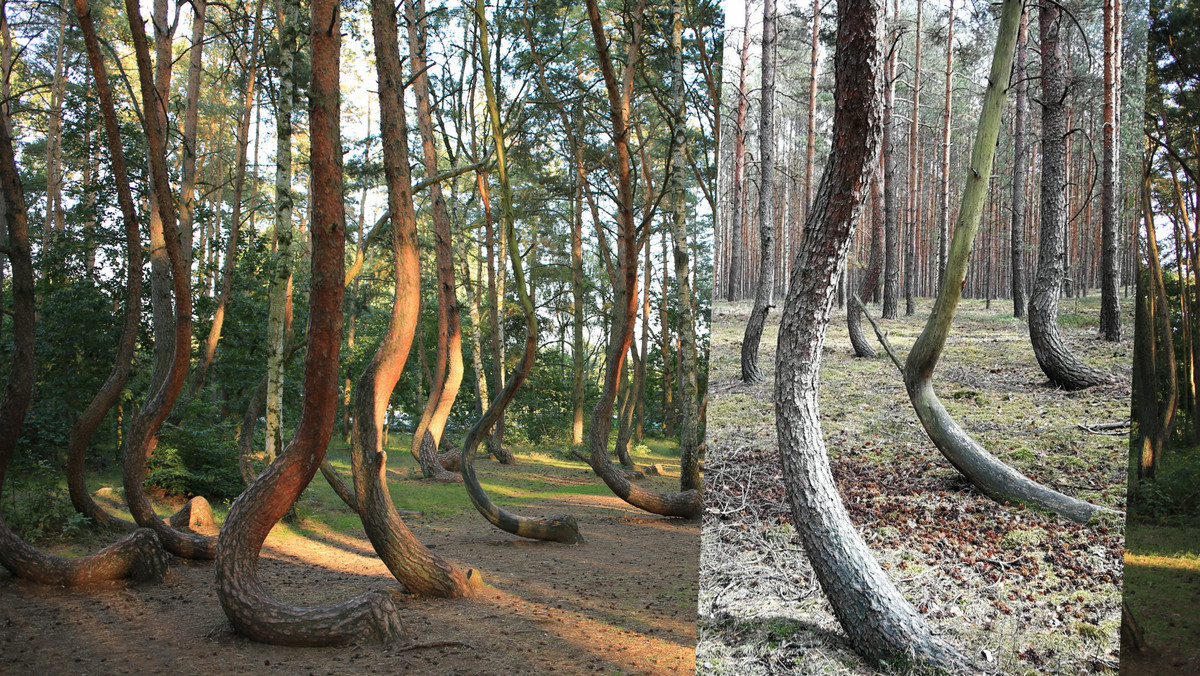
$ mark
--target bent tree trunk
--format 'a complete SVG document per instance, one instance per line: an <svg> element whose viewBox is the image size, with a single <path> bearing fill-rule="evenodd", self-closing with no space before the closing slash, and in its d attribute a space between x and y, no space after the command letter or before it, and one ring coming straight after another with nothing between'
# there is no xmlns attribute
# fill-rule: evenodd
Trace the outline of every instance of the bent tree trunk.
<svg viewBox="0 0 1200 676"><path fill-rule="evenodd" d="M760 138L760 183L758 213L758 225L760 237L760 263L754 305L747 323L741 347L741 372L743 383L757 383L764 379L758 364L758 349L772 301L775 266L775 186L774 147L776 143L774 125L774 104L776 64L776 27L777 21L775 0L764 0L762 51L762 84Z"/></svg>
<svg viewBox="0 0 1200 676"><path fill-rule="evenodd" d="M507 175L506 152L494 82L489 69L483 68L484 88L497 162L497 171L501 186L503 230L513 270L513 280L518 292L527 331L525 350L515 372L506 379L505 385L481 417L467 433L462 453L460 471L469 496L476 509L491 523L502 530L523 537L569 543L584 542L576 520L572 515L554 515L543 518L528 518L511 513L494 504L483 489L475 473L474 464L479 444L501 417L532 369L536 357L538 327L535 313L524 276L519 245L516 240L511 190ZM485 0L477 0L475 11L479 27L481 58L485 64L490 63L490 54Z"/></svg>
<svg viewBox="0 0 1200 676"><path fill-rule="evenodd" d="M337 406L338 358L341 344L345 233L339 125L339 75L340 21L334 0L313 0L311 17L312 77L309 91L310 109L312 224L311 291L302 408L297 430L284 452L235 502L221 532L216 561L217 592L224 611L236 629L257 641L286 645L330 645L365 639L388 640L402 631L393 595L374 590L343 603L319 607L292 607L270 596L257 575L260 549L271 528L286 513L316 473L332 434Z"/></svg>
<svg viewBox="0 0 1200 676"><path fill-rule="evenodd" d="M436 278L438 297L438 341L435 373L428 401L412 440L424 477L444 481L460 481L460 477L443 466L437 452L448 417L459 390L463 376L462 335L456 291L450 217L438 182L429 187L435 240ZM424 165L428 176L436 176L438 159L432 122L426 52L427 23L424 0L405 0L405 6L418 126L421 136Z"/></svg>
<svg viewBox="0 0 1200 676"><path fill-rule="evenodd" d="M1089 366L1072 353L1059 334L1057 323L1059 298L1065 272L1065 243L1067 224L1066 179L1066 127L1065 110L1066 66L1059 34L1062 21L1060 6L1047 0L1043 0L1039 11L1042 61L1042 143L1041 214L1042 220L1037 271L1028 307L1030 337L1037 361L1053 385L1070 390L1075 390L1114 382L1113 376L1105 371Z"/></svg>
<svg viewBox="0 0 1200 676"><path fill-rule="evenodd" d="M471 571L466 573L428 550L408 529L396 511L387 487L383 431L388 403L411 350L419 314L420 271L402 91L403 76L401 71L395 8L389 0L373 0L371 7L372 28L376 54L381 117L381 135L388 188L388 207L391 214L394 285L392 313L383 340L355 387L351 454L357 509L372 545L395 578L415 594L458 598L472 594Z"/></svg>
<svg viewBox="0 0 1200 676"><path fill-rule="evenodd" d="M1062 494L1034 482L990 454L959 427L942 405L933 389L932 376L945 345L966 274L972 244L983 209L1004 107L1022 7L1021 0L1006 0L1003 6L996 46L978 128L944 279L933 310L924 329L907 357L904 370L905 384L916 413L930 438L949 461L986 495L1000 502L1009 501L1037 506L1078 522L1086 522L1093 514L1106 509Z"/></svg>
<svg viewBox="0 0 1200 676"><path fill-rule="evenodd" d="M117 400L127 380L136 343L140 318L142 287L142 254L138 213L133 201L111 88L87 0L76 0L76 11L85 39L85 47L94 75L94 81L99 98L119 204L125 226L127 253L127 296L123 326L113 367L108 378L73 426L68 448L68 489L75 509L98 524L111 529L132 530L135 524L111 515L95 502L86 487L84 462L87 448L93 434Z"/></svg>
<svg viewBox="0 0 1200 676"><path fill-rule="evenodd" d="M620 375L633 338L637 307L637 247L633 210L633 194L627 120L632 86L622 91L618 88L606 36L596 0L586 0L587 12L593 35L598 60L607 90L617 162L618 182L618 245L617 266L614 282L613 318L608 339L607 359L602 390L593 411L588 437L590 465L616 495L636 507L655 514L688 518L698 518L703 508L699 491L693 490L667 494L647 490L630 483L622 471L611 463L607 456L608 441L611 434L613 409ZM631 57L625 68L633 68L635 64Z"/></svg>
<svg viewBox="0 0 1200 676"><path fill-rule="evenodd" d="M146 462L157 444L157 433L173 407L184 385L189 367L192 332L192 304L189 271L184 262L177 230L176 211L166 167L165 111L156 112L162 105L152 75L147 38L138 3L133 0L126 0L125 7L135 49L145 121L149 165L169 263L175 308L174 347L169 371L160 386L152 391L133 421L126 440L123 481L127 501L131 514L140 526L153 529L169 552L187 558L210 559L215 556L217 538L190 532L181 532L156 515L143 487ZM208 508L204 498L194 498L187 511L199 512Z"/></svg>
<svg viewBox="0 0 1200 676"><path fill-rule="evenodd" d="M0 113L0 194L5 203L4 218L8 236L8 256L12 267L13 327L12 359L3 398L0 402L0 486L1 490L30 403L35 377L35 309L33 272L25 202L16 164L7 114ZM139 529L118 542L90 556L74 559L46 555L23 541L0 517L0 563L17 577L40 583L71 586L128 577L138 580L162 580L168 571L168 557L155 533L148 529ZM90 21L87 5L77 0L76 5L80 15Z"/></svg>
<svg viewBox="0 0 1200 676"><path fill-rule="evenodd" d="M880 161L877 165L871 182L872 202L873 208L871 246L867 270L861 285L859 296L869 299L878 285L882 269L882 223L883 219L882 188L885 158L880 154ZM877 354L862 330L861 322L863 311L859 304L850 301L847 305L847 323L849 336L855 356L861 358L872 358Z"/></svg>
<svg viewBox="0 0 1200 676"><path fill-rule="evenodd" d="M961 661L954 651L934 636L928 625L891 583L856 530L838 494L830 468L821 430L817 394L822 346L831 313L835 287L844 267L854 226L865 199L881 135L882 12L878 0L839 0L835 76L835 111L833 148L802 237L779 329L775 386L776 418L785 485L798 533L819 581L854 649L870 660L913 660L951 668Z"/></svg>

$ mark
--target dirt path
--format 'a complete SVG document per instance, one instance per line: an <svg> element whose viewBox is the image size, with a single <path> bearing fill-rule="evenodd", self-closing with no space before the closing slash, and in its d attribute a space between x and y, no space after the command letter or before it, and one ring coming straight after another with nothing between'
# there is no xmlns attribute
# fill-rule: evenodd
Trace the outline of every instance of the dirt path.
<svg viewBox="0 0 1200 676"><path fill-rule="evenodd" d="M853 359L842 313L836 312L823 351L820 398L822 425L835 479L853 522L901 592L947 639L988 674L1079 674L1116 669L1123 537L1120 520L1089 528L991 502L963 480L928 441L909 403L899 374L887 358ZM767 383L748 387L737 381L739 345L750 304L714 303L706 497L708 508L703 525L698 672L718 674L875 674L848 646L795 535L781 480L774 421L773 376L778 317L775 311L762 340L760 363L769 369ZM1118 509L1123 509L1128 429L1111 435L1086 432L1076 425L1129 421L1130 340L1111 346L1095 339L1095 328L1064 329L1067 341L1085 359L1124 377L1126 384L1070 394L1047 386L1033 356L1024 324L1013 320L999 301L988 311L980 301L963 301L934 383L944 403L968 432L1003 460L1056 489ZM905 354L924 322L930 301L923 301L914 317L884 322L894 346ZM1082 322L1094 320L1096 304L1064 302L1064 314L1077 308Z"/></svg>
<svg viewBox="0 0 1200 676"><path fill-rule="evenodd" d="M155 585L116 584L79 591L44 587L16 580L0 568L0 648L6 656L1 671L14 674L69 670L72 674L221 673L341 674L348 673L478 674L691 674L694 668L695 606L700 524L656 517L638 511L610 495L568 495L554 500L505 501L505 506L531 516L570 511L575 515L588 542L576 546L526 541L497 530L472 511L448 517L408 519L417 537L444 556L481 571L488 586L475 599L448 601L408 597L401 610L408 635L391 646L353 645L337 648L286 648L258 644L242 638L228 625L215 594L212 564L175 560L168 581ZM317 525L300 534L278 526L264 548L263 578L280 596L297 603L314 604L342 600L369 588L395 584L362 532L340 532ZM677 485L677 475L644 480L661 490ZM563 469L563 473L584 481L583 469ZM496 480L496 464L488 463L486 483Z"/></svg>

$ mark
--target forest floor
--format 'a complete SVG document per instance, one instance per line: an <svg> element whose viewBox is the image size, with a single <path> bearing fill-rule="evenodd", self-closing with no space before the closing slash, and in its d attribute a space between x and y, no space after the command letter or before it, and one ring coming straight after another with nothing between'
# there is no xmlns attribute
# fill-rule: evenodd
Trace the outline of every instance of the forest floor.
<svg viewBox="0 0 1200 676"><path fill-rule="evenodd" d="M115 583L76 590L40 586L15 579L0 568L0 648L5 656L3 673L129 674L134 673L247 673L310 674L379 673L450 674L693 674L700 522L662 518L639 511L620 500L582 463L515 448L519 463L507 467L486 459L476 463L481 482L497 504L526 516L572 513L587 541L578 546L525 540L497 530L474 510L460 485L433 485L422 480L405 444L389 452L389 485L397 508L421 511L423 516L405 519L418 538L443 556L480 572L487 586L469 601L407 597L400 610L407 635L390 645L355 644L333 648L287 648L256 643L238 635L226 619L216 596L212 563L173 559L170 577L162 584ZM261 568L263 582L280 598L299 606L339 602L368 589L397 584L374 552L356 516L339 502L319 474L297 505L298 522L278 524L265 543ZM667 475L642 479L640 484L656 490L678 490L678 448L651 441L636 462L662 465ZM106 544L94 537L54 544L52 552L76 556ZM330 458L348 479L348 455L335 447ZM101 492L115 512L119 489ZM219 522L228 508L217 505Z"/></svg>
<svg viewBox="0 0 1200 676"><path fill-rule="evenodd" d="M1200 673L1200 529L1149 525L1135 522L1128 527L1125 560L1125 598L1149 646L1145 653L1122 652L1121 671L1122 676L1188 676Z"/></svg>
<svg viewBox="0 0 1200 676"><path fill-rule="evenodd" d="M899 373L887 358L854 359L842 311L835 311L823 353L820 393L821 419L835 479L853 521L891 578L938 632L988 674L1079 674L1117 669L1122 573L1123 519L1082 526L1040 513L992 503L957 474L926 437L908 401ZM773 311L759 351L767 382L747 387L738 380L740 344L751 303L714 303L705 513L702 538L698 674L876 674L849 646L796 538L781 479L773 403L773 376L779 311ZM949 412L987 449L1034 479L1061 491L1119 510L1124 509L1128 429L1102 430L1096 424L1128 422L1132 337L1114 346L1097 340L1098 298L1062 302L1060 324L1067 344L1088 362L1120 375L1123 384L1071 393L1049 387L1034 358L1025 323L1013 319L1009 302L963 301L934 382ZM914 316L882 322L902 359L922 328L933 301L925 299ZM1131 304L1125 304L1124 326L1132 327Z"/></svg>

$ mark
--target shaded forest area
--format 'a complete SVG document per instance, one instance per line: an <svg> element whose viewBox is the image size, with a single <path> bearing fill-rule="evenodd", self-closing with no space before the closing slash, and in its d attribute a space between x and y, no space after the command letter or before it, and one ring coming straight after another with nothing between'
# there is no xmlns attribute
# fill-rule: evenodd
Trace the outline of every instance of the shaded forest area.
<svg viewBox="0 0 1200 676"><path fill-rule="evenodd" d="M39 594L37 584L79 587L127 578L167 584L185 605L204 598L208 621L256 645L323 646L382 641L397 651L464 648L455 638L426 642L412 625L414 608L443 599L424 625L467 614L481 621L513 609L529 620L575 593L574 609L621 634L629 648L660 630L667 642L625 660L553 648L549 667L522 659L523 642L493 656L502 672L574 671L584 662L657 672L690 663L689 586L694 579L706 381L708 303L722 40L722 19L714 3L633 4L423 3L262 2L236 6L157 0L151 6L79 0L61 5L6 3L0 16L4 108L0 113L0 209L6 233L1 272L0 371L8 383L0 407L0 557L5 595L19 599L30 668L58 658L33 646L52 606L109 597L111 584L59 596ZM621 563L640 576L665 552L680 571L644 587L603 583L626 535L633 544ZM541 554L594 578L593 587L542 589L530 576ZM123 615L118 635L144 623L143 609ZM349 579L336 550L363 558ZM489 647L471 643L457 665L466 666ZM636 606L652 617L639 625L621 619ZM523 606L499 598L540 588ZM153 584L130 588L143 600L161 595Z"/></svg>
<svg viewBox="0 0 1200 676"><path fill-rule="evenodd" d="M1200 280L1196 244L1200 239L1195 220L1200 212L1200 190L1197 183L1200 160L1196 137L1200 101L1195 75L1200 64L1200 38L1197 9L1188 3L1155 1L1150 4L1144 155L1138 194L1143 212L1139 264L1139 284L1133 390L1134 429L1129 450L1129 503L1125 568L1125 597L1141 635L1129 635L1122 661L1122 674L1188 674L1200 670L1200 651L1196 647L1200 631L1200 445L1200 403L1197 398L1198 351L1197 290Z"/></svg>
<svg viewBox="0 0 1200 676"><path fill-rule="evenodd" d="M714 377L714 412L727 411L724 399L750 398L759 412L715 429L709 463L710 525L724 536L705 539L703 561L714 555L714 571L702 573L700 661L737 671L831 670L843 645L867 667L939 673L1057 673L1115 669L1125 477L1121 438L1128 429L1130 318L1122 309L1121 272L1136 261L1127 252L1138 219L1127 197L1130 133L1121 116L1141 102L1141 72L1122 52L1141 52L1145 25L1134 8L1111 2L1067 6L1052 2L943 5L838 0L832 48L832 107L820 106L821 3L814 4L808 50L784 39L801 9L767 0L729 38L742 52L726 59L727 120L736 119L723 147L723 199L716 251L726 298L754 300L718 308L745 328L739 346L740 385ZM938 25L943 26L941 116L922 114L922 50ZM773 559L786 571L768 593L782 603L761 627L762 578L738 569L738 551L758 561ZM942 457L919 466L900 455L908 434L880 421L898 416L920 423L915 444ZM746 69L753 35L761 35L756 133L745 134L754 74ZM805 51L809 56L808 96L794 94L801 78L779 77ZM827 157L818 183L812 181L817 128L825 129ZM848 350L829 326L835 306L843 308ZM803 553L793 559L778 552L780 544L795 542ZM909 402L878 401L889 386ZM785 131L808 121L807 138ZM880 303L880 321L860 298ZM1011 302L992 308L1007 287ZM921 147L940 149L933 163ZM942 132L933 143L921 128ZM804 118L790 103L808 104ZM883 353L867 338L868 323Z"/></svg>

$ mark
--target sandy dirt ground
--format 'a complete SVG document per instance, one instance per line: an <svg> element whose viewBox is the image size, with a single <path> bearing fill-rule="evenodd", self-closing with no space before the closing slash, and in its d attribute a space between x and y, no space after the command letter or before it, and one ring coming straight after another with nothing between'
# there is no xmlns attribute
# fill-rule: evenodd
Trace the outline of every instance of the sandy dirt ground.
<svg viewBox="0 0 1200 676"><path fill-rule="evenodd" d="M656 517L630 507L609 494L523 503L521 512L530 516L570 512L578 518L587 543L576 545L526 541L496 530L473 511L448 518L408 519L417 537L442 555L481 572L487 585L474 599L453 601L407 597L400 610L407 634L390 645L354 644L333 648L285 648L255 643L238 635L225 618L216 596L212 563L173 559L169 579L160 585L116 583L79 590L45 587L15 579L0 568L0 673L143 674L173 673L336 674L356 673L467 674L692 674L694 662L699 523ZM348 534L309 529L304 536L278 525L264 547L262 578L277 595L300 606L345 600L362 591L395 583L361 531ZM646 478L648 486L668 491L678 478ZM599 481L575 469L576 480Z"/></svg>

